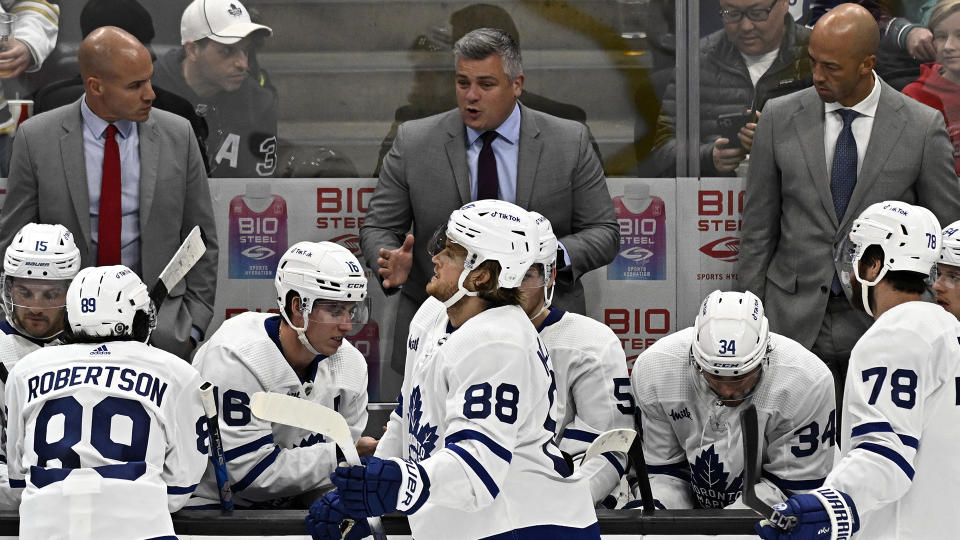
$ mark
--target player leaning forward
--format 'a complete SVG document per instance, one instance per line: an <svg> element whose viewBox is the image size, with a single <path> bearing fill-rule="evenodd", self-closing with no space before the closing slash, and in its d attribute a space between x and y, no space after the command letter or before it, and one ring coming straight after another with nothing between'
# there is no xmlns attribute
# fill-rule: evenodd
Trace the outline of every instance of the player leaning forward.
<svg viewBox="0 0 960 540"><path fill-rule="evenodd" d="M739 498L742 488L743 455L739 412L749 402L756 406L762 439L761 477L756 487L758 497L772 504L782 502L792 492L819 488L832 465L836 432L834 383L830 372L820 359L789 338L770 332L761 301L752 292L717 292L710 293L701 305L694 326L659 340L639 356L632 371L632 382L639 410L644 455L654 497L667 509L744 507Z"/></svg>
<svg viewBox="0 0 960 540"><path fill-rule="evenodd" d="M6 393L9 472L11 486L23 487L20 509L20 537L43 539L66 538L152 538L174 534L170 513L183 507L207 464L207 454L198 450L196 426L204 419L199 390L202 381L195 369L175 356L145 344L156 322L154 307L140 278L125 266L85 268L76 275L67 292L66 345L39 349L18 362L10 372Z"/></svg>
<svg viewBox="0 0 960 540"><path fill-rule="evenodd" d="M453 212L434 244L434 275L426 289L430 295L410 323L407 358L400 403L391 416L387 431L366 467L338 468L333 479L338 489L312 505L307 529L318 538L340 538L338 525L345 514L355 518L399 511L407 514L412 533L419 540L443 539L520 538L599 539L599 528L587 484L569 479L570 472L553 440L554 380L549 355L519 303L519 285L539 250L537 226L525 210L503 201L487 200L469 204ZM349 538L360 538L366 531L351 531ZM365 528L364 520L359 520L353 529Z"/></svg>
<svg viewBox="0 0 960 540"><path fill-rule="evenodd" d="M929 210L894 200L871 205L852 223L848 246L839 252L849 254L845 265L851 268L852 303L876 320L852 350L843 401L841 459L827 478L824 487L809 494L792 496L778 511L799 521L787 532L763 522L757 529L763 539L849 538L852 534L865 539L956 539L956 494L960 489L960 438L956 432L960 421L960 342L960 325L955 316L934 304L920 301L940 250L940 225Z"/></svg>
<svg viewBox="0 0 960 540"><path fill-rule="evenodd" d="M357 325L362 326L368 318L367 281L359 262L346 248L330 242L300 242L290 247L279 261L275 281L280 314L247 312L228 319L196 354L193 364L205 378L216 386L220 412L219 424L236 506L251 507L258 505L287 506L292 498L313 490L330 490L329 476L338 462L335 445L308 431L260 420L249 412L250 395L261 390L299 397L336 410L345 417L356 441L367 423L367 371L365 359L344 337ZM211 464L190 506L215 505L218 499L215 475ZM369 455L376 441L364 436L358 449L361 455Z"/></svg>

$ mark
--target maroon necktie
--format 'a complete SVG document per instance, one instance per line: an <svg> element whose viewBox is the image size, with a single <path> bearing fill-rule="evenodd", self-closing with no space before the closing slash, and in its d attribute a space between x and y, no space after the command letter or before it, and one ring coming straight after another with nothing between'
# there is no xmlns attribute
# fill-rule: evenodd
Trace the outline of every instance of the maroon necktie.
<svg viewBox="0 0 960 540"><path fill-rule="evenodd" d="M498 199L498 177L496 160L492 146L494 140L497 136L497 132L492 130L484 132L480 137L483 141L483 145L478 157L477 172L478 179L477 186L477 200L490 199Z"/></svg>
<svg viewBox="0 0 960 540"><path fill-rule="evenodd" d="M116 139L117 129L115 125L111 124L107 126L107 133L105 141L98 224L98 251L97 266L103 266L116 265L121 264L121 174L119 148Z"/></svg>

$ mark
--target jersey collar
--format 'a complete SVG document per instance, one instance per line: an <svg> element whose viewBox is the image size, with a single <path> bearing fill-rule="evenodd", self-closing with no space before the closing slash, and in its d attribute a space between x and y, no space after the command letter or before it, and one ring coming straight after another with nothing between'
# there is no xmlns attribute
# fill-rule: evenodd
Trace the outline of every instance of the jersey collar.
<svg viewBox="0 0 960 540"><path fill-rule="evenodd" d="M559 322L566 313L566 312L558 308L549 308L550 312L548 315L537 329L538 333L542 332L545 328Z"/></svg>
<svg viewBox="0 0 960 540"><path fill-rule="evenodd" d="M280 315L275 315L264 320L264 327L267 334L276 346L282 355L284 355L283 347L280 341L279 332L281 319ZM314 381L316 376L320 361L328 357L322 354L316 356L312 362L309 371L310 375L308 379L298 377L301 383L310 382Z"/></svg>
<svg viewBox="0 0 960 540"><path fill-rule="evenodd" d="M5 320L0 323L0 331L7 335L15 335L23 338L41 347L45 346L52 341L52 339L46 341L38 339L20 332L7 321Z"/></svg>

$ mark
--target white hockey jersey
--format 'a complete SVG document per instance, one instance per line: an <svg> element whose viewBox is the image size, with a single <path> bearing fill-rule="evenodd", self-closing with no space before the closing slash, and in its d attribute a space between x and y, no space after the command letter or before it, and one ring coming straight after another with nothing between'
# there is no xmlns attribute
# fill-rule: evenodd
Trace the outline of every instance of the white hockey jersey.
<svg viewBox="0 0 960 540"><path fill-rule="evenodd" d="M279 340L280 316L268 313L245 312L226 320L212 337L196 353L193 364L205 379L214 384L219 411L219 424L235 505L241 508L288 506L292 498L309 491L332 489L329 476L337 465L335 443L325 441L321 435L290 426L267 422L253 416L249 408L250 396L257 391L275 392L306 399L336 410L347 420L355 442L367 424L367 369L364 357L345 340L333 356L316 358L309 380L301 380L283 355ZM218 493L213 466L209 465L191 503L190 508L218 508Z"/></svg>
<svg viewBox="0 0 960 540"><path fill-rule="evenodd" d="M206 437L198 438L198 426L205 424L199 390L202 380L194 368L171 354L136 341L113 341L102 344L76 344L40 349L13 366L7 386L9 476L11 487L24 487L20 509L20 537L25 539L86 538L138 539L174 534L170 513L182 508L195 488L207 463Z"/></svg>
<svg viewBox="0 0 960 540"><path fill-rule="evenodd" d="M859 340L851 353L844 394L842 425L841 460L827 478L826 485L849 494L858 509L861 528L854 538L910 540L916 539L935 540L957 538L955 521L956 505L953 495L960 491L960 355L960 324L954 316L932 303L915 301L901 304L883 313Z"/></svg>
<svg viewBox="0 0 960 540"><path fill-rule="evenodd" d="M739 500L742 489L743 460L739 414L746 403L752 402L757 409L762 451L761 477L756 485L757 495L770 504L783 502L791 492L803 492L820 487L832 466L836 436L835 390L831 372L820 359L789 338L771 332L769 357L762 365L763 372L752 396L734 408L721 404L698 370L690 352L695 329L691 327L661 339L639 356L631 376L641 422L640 432L653 495L667 508L702 508L745 507Z"/></svg>
<svg viewBox="0 0 960 540"><path fill-rule="evenodd" d="M22 334L18 331L7 321L1 321L0 326L0 361L8 374L16 363L26 355L45 346L60 345L59 338L51 341L42 341ZM0 407L0 509L7 510L16 510L19 504L19 493L12 490L9 486L6 456L7 437L6 432L6 412ZM4 401L6 383L0 379L0 402Z"/></svg>
<svg viewBox="0 0 960 540"><path fill-rule="evenodd" d="M548 350L554 369L557 386L557 431L559 448L571 455L583 454L600 433L613 429L634 427L635 407L623 349L615 334L605 325L589 317L552 308L539 329L540 338ZM604 453L595 465L586 464L580 471L590 479L591 493L595 502L599 502L616 488L626 465L626 454Z"/></svg>
<svg viewBox="0 0 960 540"><path fill-rule="evenodd" d="M430 480L430 495L421 508L407 517L414 537L420 540L445 539L477 539L508 533L510 538L599 538L597 520L586 482L567 477L571 474L554 441L554 382L548 354L523 310L516 306L493 308L478 314L456 329L451 327L443 304L430 296L412 319L409 332L405 374L398 406L389 419L387 432L378 444L377 457L399 457L420 463Z"/></svg>

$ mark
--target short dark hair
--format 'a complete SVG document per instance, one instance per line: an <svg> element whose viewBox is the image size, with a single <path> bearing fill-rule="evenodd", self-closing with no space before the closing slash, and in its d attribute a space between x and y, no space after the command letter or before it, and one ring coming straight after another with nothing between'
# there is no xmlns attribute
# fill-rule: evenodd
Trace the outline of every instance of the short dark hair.
<svg viewBox="0 0 960 540"><path fill-rule="evenodd" d="M906 293L923 294L927 288L926 282L929 276L917 272L901 270L897 271L890 270L883 277L895 290ZM882 248L878 245L870 245L866 249L860 259L860 262L867 266L879 263L883 265L885 256Z"/></svg>
<svg viewBox="0 0 960 540"><path fill-rule="evenodd" d="M490 28L481 28L471 31L458 40L453 47L455 60L465 59L472 60L483 60L494 55L501 57L503 70L510 80L514 80L523 73L521 55L519 45L509 34L502 30Z"/></svg>

